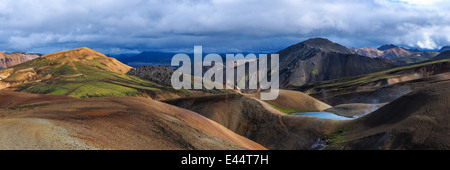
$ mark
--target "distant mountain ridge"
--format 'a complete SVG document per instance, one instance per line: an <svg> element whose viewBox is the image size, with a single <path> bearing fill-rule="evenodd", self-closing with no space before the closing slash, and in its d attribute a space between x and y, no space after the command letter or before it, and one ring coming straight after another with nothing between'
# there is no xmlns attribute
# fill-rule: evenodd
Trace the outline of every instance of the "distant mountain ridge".
<svg viewBox="0 0 450 170"><path fill-rule="evenodd" d="M384 45L380 46L377 50L384 51L395 48L401 48L407 51L414 52L421 52L420 50L416 49L409 49L402 47L397 46L393 44L388 44L390 45Z"/></svg>
<svg viewBox="0 0 450 170"><path fill-rule="evenodd" d="M162 52L149 51L145 51L135 55L127 57L118 57L117 59L122 62L130 66L137 68L141 66L148 65L170 65L172 57L178 53Z"/></svg>
<svg viewBox="0 0 450 170"><path fill-rule="evenodd" d="M378 50L382 51L387 50L398 47L398 46L391 44L387 45L383 45L378 48Z"/></svg>
<svg viewBox="0 0 450 170"><path fill-rule="evenodd" d="M380 58L392 63L399 65L406 64L416 63L431 59L432 58L439 54L436 52L422 52L417 49L413 49L413 50L400 47L391 44L389 45L384 45L376 49L368 47L366 48L351 48L351 50L357 54L373 58Z"/></svg>
<svg viewBox="0 0 450 170"><path fill-rule="evenodd" d="M173 57L178 54L184 54L188 55L191 59L192 62L194 58L194 56L193 52L191 53L185 53L165 52L149 51L145 51L136 55L126 56L120 56L116 57L116 59L132 67L137 68L142 67L140 66L152 65L156 66L157 65L170 66ZM225 60L226 54L242 54L245 56L249 54L254 54L258 57L259 53L242 52L240 53L231 52L229 53L218 53L222 58L225 64ZM204 51L203 56L204 57L211 53L205 52Z"/></svg>
<svg viewBox="0 0 450 170"><path fill-rule="evenodd" d="M350 48L350 50L351 50L357 54L364 56L366 56L372 58L377 58L383 55L384 53L384 52L374 48L368 47L364 48Z"/></svg>
<svg viewBox="0 0 450 170"><path fill-rule="evenodd" d="M446 46L445 46L440 49L439 52L444 52L450 50L450 45Z"/></svg>
<svg viewBox="0 0 450 170"><path fill-rule="evenodd" d="M384 45L377 49L371 48L370 47L364 48L352 48L351 50L357 54L373 58L393 58L404 57L409 56L414 54L416 52L413 52L401 47L397 47L397 46L390 44L392 45Z"/></svg>

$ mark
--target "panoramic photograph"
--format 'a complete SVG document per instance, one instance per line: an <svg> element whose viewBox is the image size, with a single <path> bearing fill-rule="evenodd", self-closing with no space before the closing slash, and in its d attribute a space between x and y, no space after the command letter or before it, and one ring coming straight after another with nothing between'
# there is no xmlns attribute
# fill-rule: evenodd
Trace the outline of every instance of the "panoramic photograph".
<svg viewBox="0 0 450 170"><path fill-rule="evenodd" d="M276 0L129 0L125 1L105 0L92 1L46 0L39 1L23 0L0 0L0 150L259 150L450 150L450 16L450 2L443 0ZM235 156L205 159L188 154L175 160L181 164L211 164L236 160ZM266 155L261 155L252 163L259 164L270 162Z"/></svg>

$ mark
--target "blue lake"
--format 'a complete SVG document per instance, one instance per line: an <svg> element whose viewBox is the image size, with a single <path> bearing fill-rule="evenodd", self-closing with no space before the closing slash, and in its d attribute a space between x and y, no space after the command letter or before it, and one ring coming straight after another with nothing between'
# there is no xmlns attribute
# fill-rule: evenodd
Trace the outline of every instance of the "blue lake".
<svg viewBox="0 0 450 170"><path fill-rule="evenodd" d="M305 112L303 113L295 113L292 115L301 116L309 116L323 118L327 119L344 120L352 120L355 118L349 118L342 116L337 115L333 113L327 112Z"/></svg>

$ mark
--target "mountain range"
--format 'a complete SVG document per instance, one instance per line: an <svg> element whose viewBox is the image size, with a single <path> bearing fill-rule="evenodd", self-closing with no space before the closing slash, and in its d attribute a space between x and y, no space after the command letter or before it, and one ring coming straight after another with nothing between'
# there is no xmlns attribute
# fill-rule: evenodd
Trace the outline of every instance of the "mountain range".
<svg viewBox="0 0 450 170"><path fill-rule="evenodd" d="M166 66L146 66L135 69L117 60L85 47L49 54L0 70L0 149L136 149L163 150L178 149L191 150L204 149L208 150L247 149L261 150L270 149L294 150L301 149L353 149L357 150L386 149L449 149L449 119L450 51L443 52L430 60L400 66L387 60L395 57L373 58L357 54L352 50L323 38L313 38L291 46L278 52L280 59L280 78L281 88L277 99L269 101L260 100L261 93L257 91L223 91L219 94L185 89L175 90L168 83L172 70ZM392 51L395 55L406 53L404 49L387 45L377 51ZM347 118L343 120L310 115L316 113L324 113ZM421 53L416 51L406 50L412 53Z"/></svg>
<svg viewBox="0 0 450 170"><path fill-rule="evenodd" d="M123 56L117 57L118 60L128 65L136 68L141 66L148 65L170 65L172 57L178 53L162 52L145 51L135 55L127 56Z"/></svg>
<svg viewBox="0 0 450 170"><path fill-rule="evenodd" d="M363 48L351 48L351 50L357 54L373 58L380 58L391 63L398 65L406 64L417 63L428 60L434 57L440 53L436 52L423 52L416 50L418 49L412 50L410 50L390 44L391 45L384 45L382 46L377 49L369 47Z"/></svg>
<svg viewBox="0 0 450 170"><path fill-rule="evenodd" d="M421 52L417 50L410 50L390 44L391 45L384 45L377 49L371 48L349 48L322 38L314 38L298 43L276 53L280 55L280 82L282 87L293 86L297 86L305 84L346 77L376 72L397 66L398 65L422 62L430 59L436 56L438 52ZM122 62L132 66L137 67L144 65L170 65L171 59L177 53L153 52L143 52L137 55L117 58Z"/></svg>

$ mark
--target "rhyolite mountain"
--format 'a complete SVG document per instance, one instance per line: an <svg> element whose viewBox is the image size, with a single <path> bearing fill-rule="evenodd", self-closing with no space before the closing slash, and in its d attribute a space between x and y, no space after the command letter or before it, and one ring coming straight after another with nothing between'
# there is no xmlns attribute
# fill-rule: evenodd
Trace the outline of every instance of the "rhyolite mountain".
<svg viewBox="0 0 450 170"><path fill-rule="evenodd" d="M411 56L412 55L416 53L405 49L401 47L394 47L386 49L387 47L377 49L368 47L366 48L351 48L351 50L357 54L373 58L396 59L395 58ZM384 49L386 50L378 50L380 49Z"/></svg>
<svg viewBox="0 0 450 170"><path fill-rule="evenodd" d="M21 52L5 53L0 51L0 69L7 68L25 62L35 59L41 56L40 54L22 53Z"/></svg>
<svg viewBox="0 0 450 170"><path fill-rule="evenodd" d="M108 57L98 52L88 48L85 47L76 49L49 54L27 62L6 69L0 70L0 89L11 87L18 91L32 93L62 95L81 98L98 97L125 96L149 96L153 98L169 98L172 96L183 96L189 92L183 91L178 91L169 87L165 87L150 81L143 80L133 76L125 75L130 71L131 67L120 62L114 58Z"/></svg>
<svg viewBox="0 0 450 170"><path fill-rule="evenodd" d="M425 61L430 59L434 57L439 54L436 52L422 52L416 49L412 50L410 50L390 44L391 45L384 45L382 46L377 49L368 47L366 48L351 48L351 50L357 54L373 58L379 58L383 59L388 62L398 65L417 63Z"/></svg>
<svg viewBox="0 0 450 170"><path fill-rule="evenodd" d="M396 58L410 56L414 54L414 52L412 52L401 47L394 47L396 48L391 48L386 50L382 50L383 52L382 58Z"/></svg>
<svg viewBox="0 0 450 170"><path fill-rule="evenodd" d="M338 44L322 38L313 38L291 46L278 52L280 59L280 87L299 86L310 83L314 83L326 80L336 79L351 76L366 74L386 70L395 66L382 60L363 56L355 54L350 49Z"/></svg>
<svg viewBox="0 0 450 170"><path fill-rule="evenodd" d="M368 47L364 47L366 48L350 48L350 50L351 50L355 53L360 55L372 58L380 58L378 57L383 56L384 52L374 48Z"/></svg>

